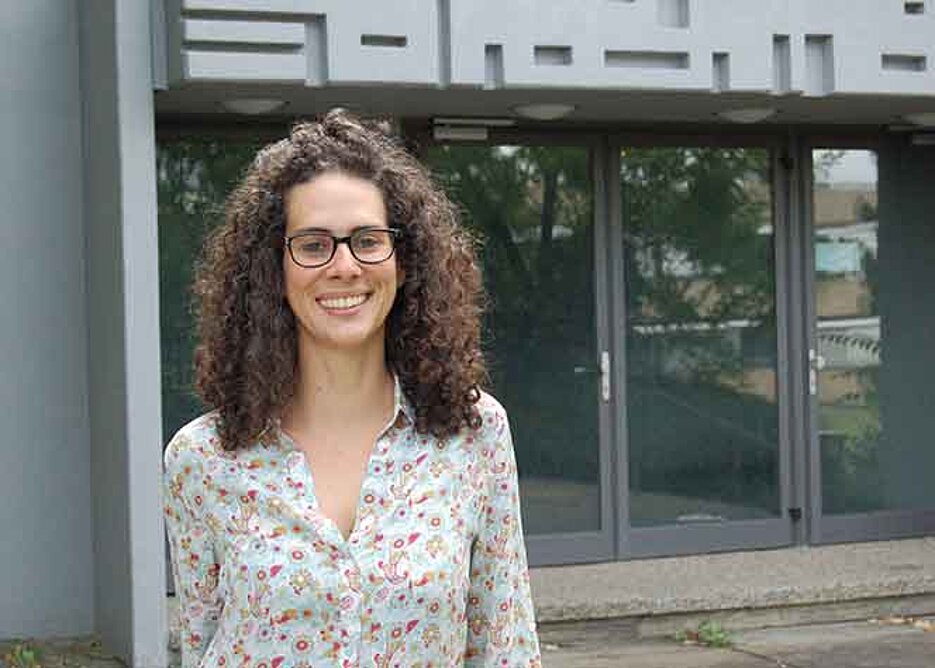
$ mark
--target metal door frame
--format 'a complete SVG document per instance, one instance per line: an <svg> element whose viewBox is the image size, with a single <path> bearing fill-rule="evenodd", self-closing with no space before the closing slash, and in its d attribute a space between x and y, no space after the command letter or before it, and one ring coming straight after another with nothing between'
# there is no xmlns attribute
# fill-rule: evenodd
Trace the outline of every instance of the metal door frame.
<svg viewBox="0 0 935 668"><path fill-rule="evenodd" d="M601 351L610 351L609 287L607 281L607 231L606 220L607 144L602 135L591 132L533 132L503 128L489 128L484 141L436 141L426 126L411 128L405 135L417 142L420 154L432 146L549 146L580 147L588 150L589 155L592 201L595 331L596 354L595 366L599 368ZM600 514L598 530L526 535L526 544L530 566L602 562L615 560L615 523L612 437L613 403L616 387L611 384L611 401L601 401L599 386L596 382L594 395L598 402L598 437Z"/></svg>
<svg viewBox="0 0 935 668"><path fill-rule="evenodd" d="M631 527L629 523L629 451L626 406L626 331L625 270L623 254L622 205L619 188L609 188L608 216L609 238L611 242L610 279L615 356L614 378L617 389L614 428L617 456L615 472L618 483L615 490L618 510L616 556L623 559L662 556L671 556L734 550L785 547L795 543L797 518L792 481L793 453L796 436L794 402L795 389L790 377L793 338L790 334L790 324L795 318L790 309L790 260L789 215L794 203L791 196L788 148L782 135L692 133L678 134L621 134L611 136L608 174L619 174L621 149L628 147L690 146L763 148L770 151L773 210L777 338L777 377L780 516L763 520L747 520L701 525L666 525L655 527Z"/></svg>
<svg viewBox="0 0 935 668"><path fill-rule="evenodd" d="M819 149L868 150L879 154L886 144L897 140L882 134L845 135L837 134L803 136L797 162L802 166L797 180L801 194L801 219L799 224L801 237L802 277L801 287L804 318L803 329L804 337L800 365L802 370L801 391L805 399L805 417L803 423L806 430L808 482L808 541L811 545L894 539L935 534L935 509L887 510L826 516L823 512L821 452L818 419L818 395L810 396L808 389L808 349L817 350L817 318L815 260L813 239L815 230L812 197L814 190L812 152Z"/></svg>

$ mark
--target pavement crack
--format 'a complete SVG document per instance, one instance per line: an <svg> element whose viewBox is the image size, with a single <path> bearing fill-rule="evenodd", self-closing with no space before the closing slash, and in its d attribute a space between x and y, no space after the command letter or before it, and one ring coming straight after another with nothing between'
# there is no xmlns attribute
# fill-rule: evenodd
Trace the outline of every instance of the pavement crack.
<svg viewBox="0 0 935 668"><path fill-rule="evenodd" d="M730 649L735 652L743 654L769 662L776 668L807 668L809 667L788 662L754 651L734 646Z"/></svg>

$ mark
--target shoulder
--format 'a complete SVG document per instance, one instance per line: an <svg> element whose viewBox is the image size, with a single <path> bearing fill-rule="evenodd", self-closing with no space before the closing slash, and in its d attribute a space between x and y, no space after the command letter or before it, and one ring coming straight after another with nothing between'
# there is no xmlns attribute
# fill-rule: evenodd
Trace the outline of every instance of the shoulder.
<svg viewBox="0 0 935 668"><path fill-rule="evenodd" d="M516 460L513 443L506 410L498 400L486 392L482 392L477 406L482 420L481 427L477 430L475 438L479 443L478 453L482 462L481 468L488 480L488 485L493 485L499 495L515 487L517 474Z"/></svg>
<svg viewBox="0 0 935 668"><path fill-rule="evenodd" d="M486 448L493 454L504 451L512 451L512 441L507 413L503 405L493 396L487 392L481 391L480 398L477 404L477 408L481 419L481 423L476 433L476 437L485 445L490 447Z"/></svg>
<svg viewBox="0 0 935 668"><path fill-rule="evenodd" d="M486 434L499 434L504 430L508 430L508 419L506 409L493 395L481 390L479 399L476 405L481 419L481 423L480 430Z"/></svg>
<svg viewBox="0 0 935 668"><path fill-rule="evenodd" d="M217 413L213 411L196 418L178 430L169 442L164 451L164 466L167 475L202 466L209 460L222 454L220 443L217 433Z"/></svg>

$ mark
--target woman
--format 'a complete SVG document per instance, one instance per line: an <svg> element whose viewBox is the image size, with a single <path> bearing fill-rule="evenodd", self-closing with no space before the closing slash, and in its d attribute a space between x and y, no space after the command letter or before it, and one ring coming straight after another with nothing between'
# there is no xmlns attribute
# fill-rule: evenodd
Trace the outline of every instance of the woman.
<svg viewBox="0 0 935 668"><path fill-rule="evenodd" d="M316 667L540 666L520 517L515 462L505 413L496 400L478 389L486 373L479 347L481 283L470 242L458 228L455 209L411 156L386 134L337 110L316 123L296 125L289 138L263 149L228 202L225 223L210 237L195 288L198 304L197 387L212 411L180 429L165 451L166 513L180 610L182 666Z"/></svg>

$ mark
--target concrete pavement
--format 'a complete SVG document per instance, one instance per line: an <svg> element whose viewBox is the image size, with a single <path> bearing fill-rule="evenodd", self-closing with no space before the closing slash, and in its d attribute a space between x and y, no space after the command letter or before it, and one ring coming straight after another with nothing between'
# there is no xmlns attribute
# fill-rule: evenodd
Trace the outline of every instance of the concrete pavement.
<svg viewBox="0 0 935 668"><path fill-rule="evenodd" d="M540 631L545 668L935 668L935 633L923 629L935 627L931 620L919 620L915 626L900 617L883 623L867 621L799 626L737 632L730 635L734 646L727 650L680 644L669 638L635 638L625 623L613 620L543 624Z"/></svg>
<svg viewBox="0 0 935 668"><path fill-rule="evenodd" d="M731 649L716 649L680 644L669 638L642 638L635 636L633 621L619 620L549 623L541 625L540 634L545 668L935 668L935 632L923 630L923 624L856 622L808 625L737 632L731 635L734 645ZM87 641L38 643L43 652L42 668L124 668L124 664L111 657L100 645ZM4 666L3 655L13 643L0 643L0 666ZM935 628L935 619L928 617L929 628Z"/></svg>
<svg viewBox="0 0 935 668"><path fill-rule="evenodd" d="M728 628L756 628L849 620L892 614L915 615L935 613L935 536L915 539L699 555L532 569L531 576L537 619L543 622L625 617L641 617L640 636L666 635L672 631L664 625L667 617L683 615L741 612L721 622Z"/></svg>

